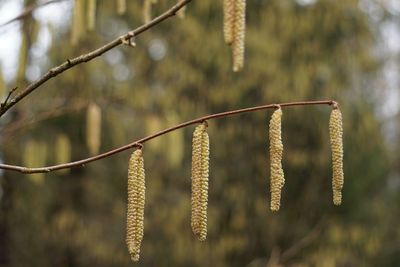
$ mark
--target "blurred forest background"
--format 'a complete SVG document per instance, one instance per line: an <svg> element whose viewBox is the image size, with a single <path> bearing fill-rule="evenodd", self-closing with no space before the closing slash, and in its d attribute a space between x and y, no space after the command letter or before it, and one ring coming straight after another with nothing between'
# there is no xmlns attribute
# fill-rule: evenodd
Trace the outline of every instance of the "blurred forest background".
<svg viewBox="0 0 400 267"><path fill-rule="evenodd" d="M344 118L345 180L343 205L335 208L332 203L330 150L328 132L329 107L297 107L284 109L283 124L285 184L281 210L274 214L269 211L268 121L272 111L264 111L209 121L211 147L208 236L207 241L201 244L192 235L190 227L190 179L192 126L147 143L144 152L147 183L144 238L139 266L400 266L400 191L398 86L400 8L398 0L248 0L245 68L239 73L232 73L230 51L222 40L222 1L195 0L188 6L185 19L172 18L136 38L136 48L121 46L90 62L74 68L48 82L12 109L0 122L1 161L11 164L41 166L91 156L86 140L86 112L89 105L97 105L101 110L101 151L106 151L177 123L211 113L263 104L304 100L333 99L340 103ZM125 244L127 165L130 152L128 151L83 167L41 175L24 175L12 172L0 172L0 266L133 266ZM12 69L6 68L7 60L3 56L0 89L3 98L14 85L22 88L52 67L70 58L94 49L143 23L142 1L127 1L127 13L118 16L114 1L98 1L95 30L88 31L83 2L78 1L82 18L72 34L73 1L63 1L39 9L23 19L0 28L0 43L10 42L4 36L10 32L17 33L19 42L11 44L12 51L1 51L7 55L18 54L18 61ZM0 1L0 14L8 14L7 6L12 2L19 5L19 11L37 1ZM153 14L160 14L177 1L161 0L152 9ZM49 19L59 13L56 24Z"/></svg>

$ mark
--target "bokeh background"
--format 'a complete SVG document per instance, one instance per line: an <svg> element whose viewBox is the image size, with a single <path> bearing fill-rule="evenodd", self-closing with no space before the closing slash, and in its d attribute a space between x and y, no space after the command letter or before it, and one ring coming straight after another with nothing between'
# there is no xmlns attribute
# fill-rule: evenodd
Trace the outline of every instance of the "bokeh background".
<svg viewBox="0 0 400 267"><path fill-rule="evenodd" d="M97 105L101 110L101 151L106 151L180 122L211 113L263 104L306 100L335 99L340 103L344 118L345 172L344 200L341 207L332 205L330 149L328 131L329 107L308 106L284 109L283 126L285 184L281 210L274 214L269 211L269 177L268 122L272 111L262 111L209 121L209 130L211 145L208 238L203 244L194 239L190 227L191 127L161 137L146 144L144 155L147 179L145 231L140 263L132 263L125 245L126 195L128 151L80 168L40 175L24 175L12 172L0 172L0 266L266 266L400 266L400 260L399 91L400 33L400 2L396 0L254 0L247 3L246 61L244 71L232 73L230 50L222 40L222 1L194 0L188 7L184 19L172 18L136 38L136 48L121 46L90 62L74 68L48 82L12 109L0 122L1 161L11 164L38 166L89 157L90 153L86 140L87 124L86 113L88 105ZM32 14L12 23L0 26L1 96L14 86L24 87L52 67L74 56L90 51L143 23L142 1L127 1L127 13L118 16L114 1L98 1L95 30L88 31L84 1L78 9L78 27L73 27L74 1L59 1L35 10ZM1 0L0 5L0 22L6 22L33 4L44 2L31 0ZM159 14L174 4L174 0L160 0L153 6L152 15ZM79 37L72 43L73 30Z"/></svg>

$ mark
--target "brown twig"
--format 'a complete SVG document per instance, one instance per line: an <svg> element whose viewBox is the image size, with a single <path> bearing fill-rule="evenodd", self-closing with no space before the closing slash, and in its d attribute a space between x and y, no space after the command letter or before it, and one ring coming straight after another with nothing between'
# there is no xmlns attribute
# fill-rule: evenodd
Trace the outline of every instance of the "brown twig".
<svg viewBox="0 0 400 267"><path fill-rule="evenodd" d="M64 0L51 0L38 4L33 4L27 7L18 15L2 24L0 26L1 27L5 26L19 20L21 20L29 16L37 9L41 7L48 6L46 5L52 4L63 1L66 1Z"/></svg>
<svg viewBox="0 0 400 267"><path fill-rule="evenodd" d="M90 52L71 59L67 59L64 63L56 67L51 68L47 73L37 80L30 84L23 90L13 99L7 103L7 104L0 108L0 117L12 107L43 84L52 78L77 65L91 60L100 56L106 52L124 43L129 42L130 39L142 33L165 20L175 15L177 11L193 0L182 0L165 12L151 21L117 38L103 46L97 49Z"/></svg>
<svg viewBox="0 0 400 267"><path fill-rule="evenodd" d="M23 173L45 173L57 170L76 167L83 166L88 163L96 161L135 147L141 147L146 142L173 131L195 124L204 122L208 120L244 113L276 108L276 104L267 104L269 105L264 105L241 109L223 112L209 115L194 119L163 130L151 135L144 137L129 144L123 146L98 155L77 161L56 165L46 167L34 168L4 164L0 164L0 169L15 171ZM321 105L334 105L336 102L332 100L322 100L320 101L307 101L283 103L279 104L281 108L285 107L296 106Z"/></svg>
<svg viewBox="0 0 400 267"><path fill-rule="evenodd" d="M42 121L58 117L70 112L75 112L80 110L87 106L87 103L83 102L78 103L65 106L65 104L53 106L50 110L44 111L35 115L34 117L30 118L23 117L15 121L11 122L4 127L0 128L0 133L1 137L0 144L8 142L10 138L15 138L16 135L20 134L22 128L26 130L30 129L33 125L38 123Z"/></svg>
<svg viewBox="0 0 400 267"><path fill-rule="evenodd" d="M281 254L280 261L283 263L299 254L305 248L318 238L321 232L322 228L325 223L325 218L322 218L305 236L292 246L286 250Z"/></svg>
<svg viewBox="0 0 400 267"><path fill-rule="evenodd" d="M9 100L12 94L16 91L18 87L14 87L14 88L10 90L6 98L2 104L1 102L0 109L2 109L5 105L6 107L7 103Z"/></svg>

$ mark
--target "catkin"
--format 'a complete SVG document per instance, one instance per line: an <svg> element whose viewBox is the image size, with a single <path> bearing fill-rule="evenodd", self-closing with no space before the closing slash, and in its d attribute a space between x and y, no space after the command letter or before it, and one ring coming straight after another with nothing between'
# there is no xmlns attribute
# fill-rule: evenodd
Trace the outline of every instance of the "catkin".
<svg viewBox="0 0 400 267"><path fill-rule="evenodd" d="M86 142L89 149L90 154L93 155L98 153L99 151L100 146L101 142L101 122L102 118L101 111L100 107L96 104L92 103L88 106L87 110L86 119Z"/></svg>
<svg viewBox="0 0 400 267"><path fill-rule="evenodd" d="M85 33L84 12L85 8L84 7L84 1L80 0L74 0L73 18L72 20L71 41L72 45L76 45Z"/></svg>
<svg viewBox="0 0 400 267"><path fill-rule="evenodd" d="M141 149L137 149L132 154L129 161L128 172L128 193L127 216L127 231L126 242L132 261L139 261L141 243L143 239L144 229L144 217L145 195L145 180L144 161Z"/></svg>
<svg viewBox="0 0 400 267"><path fill-rule="evenodd" d="M207 216L208 194L209 159L209 137L206 131L206 124L202 124L197 126L193 134L192 147L193 145L192 156L192 200L191 198L192 211L191 224L192 230L195 235L200 241L204 241L207 236Z"/></svg>
<svg viewBox="0 0 400 267"><path fill-rule="evenodd" d="M336 106L331 112L329 124L330 139L332 155L332 173L333 171L332 179L333 201L334 205L340 205L342 201L342 190L344 182L343 163L343 134L342 119L342 115L340 111Z"/></svg>
<svg viewBox="0 0 400 267"><path fill-rule="evenodd" d="M231 45L233 41L233 27L235 20L235 0L224 0L223 3L223 30L224 38L225 42L229 45Z"/></svg>
<svg viewBox="0 0 400 267"><path fill-rule="evenodd" d="M67 162L71 160L71 144L70 140L67 135L63 134L59 134L56 139L55 144L55 153L54 157L55 161L57 164L61 164ZM61 173L59 174L64 173L64 174L69 172L69 169L63 169L58 172Z"/></svg>
<svg viewBox="0 0 400 267"><path fill-rule="evenodd" d="M283 188L285 181L284 176L284 172L282 166L283 146L281 134L281 125L282 111L279 107L272 115L269 126L270 153L270 171L271 173L270 178L270 182L271 200L270 207L272 211L278 211L280 207L281 193L281 189Z"/></svg>
<svg viewBox="0 0 400 267"><path fill-rule="evenodd" d="M152 5L152 0L144 0L142 11L143 21L144 23L148 23L151 21L152 15L151 17Z"/></svg>
<svg viewBox="0 0 400 267"><path fill-rule="evenodd" d="M236 72L242 69L244 64L244 53L245 31L245 26L246 0L232 0L235 1L234 12L235 15L233 27L233 41L232 45L233 65L233 71Z"/></svg>
<svg viewBox="0 0 400 267"><path fill-rule="evenodd" d="M123 15L126 11L126 0L117 0L117 14L119 15Z"/></svg>
<svg viewBox="0 0 400 267"><path fill-rule="evenodd" d="M180 10L177 11L177 14L178 18L183 19L185 18L186 14L186 10L187 6L183 6Z"/></svg>
<svg viewBox="0 0 400 267"><path fill-rule="evenodd" d="M88 3L87 13L88 25L88 30L94 30L95 26L96 16L96 4L97 0L89 0Z"/></svg>

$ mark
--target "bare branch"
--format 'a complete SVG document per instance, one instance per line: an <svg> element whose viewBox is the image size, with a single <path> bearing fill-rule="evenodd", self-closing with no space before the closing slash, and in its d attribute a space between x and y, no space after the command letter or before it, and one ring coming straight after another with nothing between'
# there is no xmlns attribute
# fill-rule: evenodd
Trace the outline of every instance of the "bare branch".
<svg viewBox="0 0 400 267"><path fill-rule="evenodd" d="M17 90L18 87L14 87L14 88L10 90L6 98L2 104L1 102L0 109L1 109L5 106L6 106L8 101L13 93Z"/></svg>
<svg viewBox="0 0 400 267"><path fill-rule="evenodd" d="M296 106L321 105L336 105L336 102L332 100L323 100L319 101L309 101L293 102L277 104L270 104L235 110L218 113L205 116L191 120L163 130L151 135L144 137L129 144L123 146L98 155L77 161L68 163L45 167L35 168L31 168L20 166L0 164L0 169L15 171L23 173L45 173L57 170L83 166L88 163L96 161L135 147L141 147L144 143L153 139L171 132L194 124L201 123L208 120L235 115L238 114L270 109L275 109L278 104L281 108L285 107Z"/></svg>
<svg viewBox="0 0 400 267"><path fill-rule="evenodd" d="M2 24L0 26L1 27L5 26L19 20L21 20L29 16L37 9L41 7L48 6L46 5L52 4L63 1L66 1L64 0L51 0L38 4L33 4L27 7L18 15Z"/></svg>
<svg viewBox="0 0 400 267"><path fill-rule="evenodd" d="M136 36L142 33L156 25L171 17L175 15L177 11L193 0L183 0L178 3L162 14L151 21L117 38L103 46L97 49L85 54L79 56L72 59L68 59L63 63L56 67L51 68L47 73L37 80L30 84L16 96L16 97L0 108L0 117L12 107L43 84L52 78L75 66L85 62L91 61L91 60L100 56L106 52L124 43L128 43L131 38Z"/></svg>
<svg viewBox="0 0 400 267"><path fill-rule="evenodd" d="M23 116L19 119L15 121L10 122L4 127L0 128L0 132L1 138L0 145L10 141L9 140L10 138L14 138L21 133L20 129L29 130L33 125L38 123L42 121L65 115L66 113L79 111L89 104L85 102L79 102L75 104L71 104L67 106L64 104L60 105L56 105L46 111L37 114L31 118L27 118Z"/></svg>

